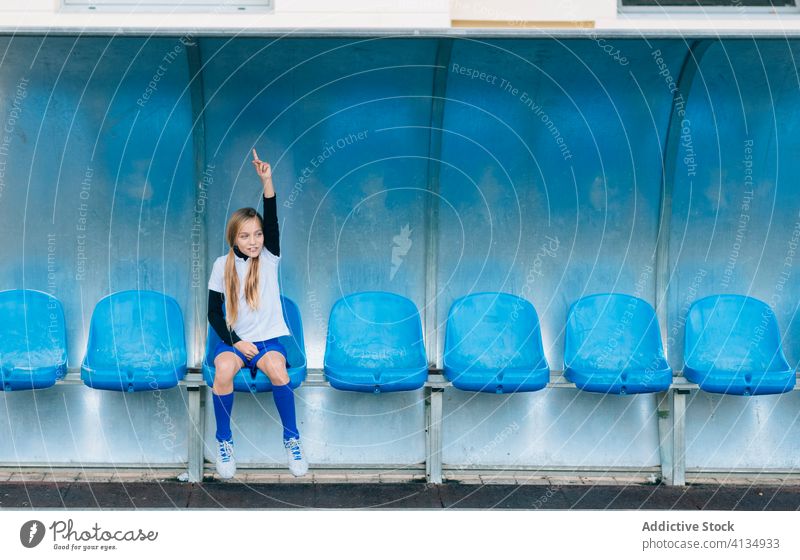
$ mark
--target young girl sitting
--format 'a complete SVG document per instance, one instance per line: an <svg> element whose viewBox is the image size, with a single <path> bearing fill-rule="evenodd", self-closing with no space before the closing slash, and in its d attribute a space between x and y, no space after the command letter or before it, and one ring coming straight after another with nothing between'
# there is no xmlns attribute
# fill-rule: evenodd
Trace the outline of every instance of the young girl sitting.
<svg viewBox="0 0 800 560"><path fill-rule="evenodd" d="M288 378L286 350L277 337L291 334L283 318L277 273L280 257L276 196L272 182L270 165L260 160L254 148L254 165L263 185L264 220L253 208L242 208L233 213L226 226L226 238L230 251L215 260L209 280L208 320L221 340L214 352L215 379L212 391L217 430L218 450L216 469L222 479L232 478L236 472L230 419L233 403L233 376L246 366L254 377L260 369L272 383L274 400L283 425L283 437L290 471L297 477L306 474L308 465L302 451L296 424L294 395Z"/></svg>

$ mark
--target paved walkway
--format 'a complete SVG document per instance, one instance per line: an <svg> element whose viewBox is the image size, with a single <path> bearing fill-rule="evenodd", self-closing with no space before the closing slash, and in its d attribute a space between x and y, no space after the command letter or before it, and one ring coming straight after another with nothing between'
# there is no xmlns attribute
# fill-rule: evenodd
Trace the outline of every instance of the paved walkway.
<svg viewBox="0 0 800 560"><path fill-rule="evenodd" d="M0 508L114 509L163 508L174 509L197 508L265 509L288 508L365 508L426 509L463 508L479 509L636 510L769 510L800 511L800 485L738 480L734 484L692 483L682 488L638 482L621 484L589 479L564 481L541 479L523 484L489 483L476 476L472 483L452 482L441 484L427 484L423 482L336 482L333 474L325 481L321 477L304 482L291 481L274 474L269 482L256 481L257 475L246 475L235 482L221 482L210 477L199 485L170 480L157 481L123 480L104 482L81 480L31 480L21 479L0 481Z"/></svg>

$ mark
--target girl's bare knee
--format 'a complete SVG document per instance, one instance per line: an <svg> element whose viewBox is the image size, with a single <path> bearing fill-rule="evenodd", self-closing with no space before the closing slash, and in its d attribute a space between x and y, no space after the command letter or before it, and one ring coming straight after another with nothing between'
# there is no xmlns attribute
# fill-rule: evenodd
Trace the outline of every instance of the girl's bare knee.
<svg viewBox="0 0 800 560"><path fill-rule="evenodd" d="M214 389L223 388L228 388L232 383L234 377L240 368L240 364L241 360L234 355L230 356L224 356L221 354L214 360L215 371Z"/></svg>
<svg viewBox="0 0 800 560"><path fill-rule="evenodd" d="M290 382L286 368L286 363L284 357L278 351L269 351L259 360L258 365L259 369L265 373L273 385L284 385Z"/></svg>

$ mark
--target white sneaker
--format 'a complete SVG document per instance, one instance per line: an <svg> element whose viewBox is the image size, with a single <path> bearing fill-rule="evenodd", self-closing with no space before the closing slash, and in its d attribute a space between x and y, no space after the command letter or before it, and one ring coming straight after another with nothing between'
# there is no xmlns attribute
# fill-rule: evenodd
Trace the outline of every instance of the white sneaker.
<svg viewBox="0 0 800 560"><path fill-rule="evenodd" d="M228 479L233 478L236 472L236 464L233 452L233 443L230 439L226 441L218 441L219 447L216 462L216 469L219 476L223 479Z"/></svg>
<svg viewBox="0 0 800 560"><path fill-rule="evenodd" d="M285 448L287 453L288 465L290 472L296 477L304 476L308 470L308 464L303 454L299 439L294 437L284 441Z"/></svg>

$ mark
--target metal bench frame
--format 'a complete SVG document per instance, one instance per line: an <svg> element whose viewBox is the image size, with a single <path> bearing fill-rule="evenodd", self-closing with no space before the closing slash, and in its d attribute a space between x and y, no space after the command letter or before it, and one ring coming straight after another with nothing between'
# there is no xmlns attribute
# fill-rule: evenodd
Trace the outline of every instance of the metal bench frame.
<svg viewBox="0 0 800 560"><path fill-rule="evenodd" d="M687 382L682 376L674 376L669 391L656 393L657 403L661 480L668 485L681 486L686 484L686 396L693 390L699 390L698 384ZM424 386L426 443L425 476L429 483L442 483L447 466L442 461L443 392L447 388L455 390L439 369L430 369L428 379ZM209 389L199 368L189 368L189 372L178 386L188 391L188 467L189 482L201 482L206 471L204 456L205 410L206 393ZM554 469L543 466L496 467L475 465L468 470L483 471L535 470L539 473L577 475L578 470ZM310 369L302 386L319 387L330 387L321 369ZM575 385L564 378L562 371L552 371L547 389L576 389ZM78 368L70 368L66 377L56 384L83 384ZM370 466L330 465L337 468L370 468ZM619 469L607 469L600 466L590 470L611 473ZM390 465L373 465L374 468L386 468ZM641 474L648 469L636 469L637 473ZM800 390L800 382L793 390Z"/></svg>

